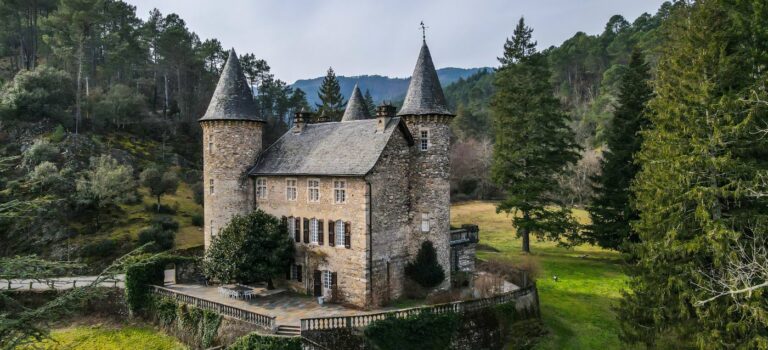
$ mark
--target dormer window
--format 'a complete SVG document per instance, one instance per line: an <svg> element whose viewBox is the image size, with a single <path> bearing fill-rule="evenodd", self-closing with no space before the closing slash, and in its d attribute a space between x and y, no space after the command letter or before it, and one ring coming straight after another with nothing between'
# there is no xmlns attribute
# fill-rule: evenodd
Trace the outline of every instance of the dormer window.
<svg viewBox="0 0 768 350"><path fill-rule="evenodd" d="M420 133L420 150L423 151L427 151L429 146L429 131L427 130L421 130Z"/></svg>

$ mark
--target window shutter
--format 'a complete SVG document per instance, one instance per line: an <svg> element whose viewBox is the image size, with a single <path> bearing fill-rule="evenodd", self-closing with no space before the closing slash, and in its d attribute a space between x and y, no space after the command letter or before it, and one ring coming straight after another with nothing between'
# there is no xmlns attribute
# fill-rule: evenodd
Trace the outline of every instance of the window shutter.
<svg viewBox="0 0 768 350"><path fill-rule="evenodd" d="M297 273L297 280L298 282L302 282L303 278L302 273L302 265L296 265Z"/></svg>
<svg viewBox="0 0 768 350"><path fill-rule="evenodd" d="M345 222L344 225L344 235L345 233L344 239L344 243L346 248L351 248L351 223L349 222Z"/></svg>
<svg viewBox="0 0 768 350"><path fill-rule="evenodd" d="M298 218L294 218L294 238L296 243L300 243L301 242L300 229L300 218L296 217Z"/></svg>
<svg viewBox="0 0 768 350"><path fill-rule="evenodd" d="M331 275L331 284L334 289L337 285L337 272L332 272Z"/></svg>
<svg viewBox="0 0 768 350"><path fill-rule="evenodd" d="M335 221L333 220L329 220L329 231L328 236L329 234L329 240L328 242L331 247L335 246Z"/></svg>
<svg viewBox="0 0 768 350"><path fill-rule="evenodd" d="M318 237L319 245L323 245L324 243L324 221L322 220L318 220Z"/></svg>
<svg viewBox="0 0 768 350"><path fill-rule="evenodd" d="M291 265L288 265L287 268L286 276L286 280L291 280Z"/></svg>
<svg viewBox="0 0 768 350"><path fill-rule="evenodd" d="M305 218L304 217L303 223L304 241L304 243L309 243L309 219Z"/></svg>

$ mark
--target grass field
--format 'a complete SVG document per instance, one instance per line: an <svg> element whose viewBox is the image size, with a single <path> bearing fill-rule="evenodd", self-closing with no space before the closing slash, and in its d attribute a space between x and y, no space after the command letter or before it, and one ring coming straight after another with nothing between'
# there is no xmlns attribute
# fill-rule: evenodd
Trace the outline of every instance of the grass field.
<svg viewBox="0 0 768 350"><path fill-rule="evenodd" d="M465 223L474 223L480 226L480 242L499 251L478 250L479 259L510 259L521 263L525 259L531 259L540 266L541 274L537 283L539 290L543 321L550 332L543 339L536 349L621 349L626 347L618 340L618 326L611 308L620 296L619 292L628 278L622 273L618 254L590 246L581 246L571 249L559 247L554 242L538 242L532 238L530 257L521 253L521 240L515 237L510 218L505 214L496 214L494 204L487 202L470 202L452 206L451 223L456 226ZM582 222L588 220L585 212L577 210L576 214ZM558 278L557 283L552 279L555 274Z"/></svg>
<svg viewBox="0 0 768 350"><path fill-rule="evenodd" d="M174 338L148 327L140 326L127 326L123 327L109 326L79 326L71 328L58 329L52 332L52 340L46 340L45 342L36 344L36 348L52 350L96 350L149 349L181 350L186 348Z"/></svg>

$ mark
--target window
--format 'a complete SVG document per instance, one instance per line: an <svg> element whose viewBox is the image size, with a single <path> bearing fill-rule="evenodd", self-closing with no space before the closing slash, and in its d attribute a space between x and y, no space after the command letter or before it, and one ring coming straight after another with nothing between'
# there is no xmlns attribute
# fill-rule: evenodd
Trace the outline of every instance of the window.
<svg viewBox="0 0 768 350"><path fill-rule="evenodd" d="M323 287L326 289L330 289L332 286L332 272L330 271L322 271L322 279Z"/></svg>
<svg viewBox="0 0 768 350"><path fill-rule="evenodd" d="M257 199L267 199L267 180L264 178L258 178L256 181L256 193Z"/></svg>
<svg viewBox="0 0 768 350"><path fill-rule="evenodd" d="M320 185L320 181L316 179L310 179L307 184L308 188L308 201L311 202L319 202L320 196L320 191L319 187Z"/></svg>
<svg viewBox="0 0 768 350"><path fill-rule="evenodd" d="M293 264L291 265L290 274L290 279L293 280L300 282L302 281L302 265Z"/></svg>
<svg viewBox="0 0 768 350"><path fill-rule="evenodd" d="M310 229L311 243L318 244L320 240L319 235L319 227L318 220L314 218L310 220Z"/></svg>
<svg viewBox="0 0 768 350"><path fill-rule="evenodd" d="M430 215L427 213L422 213L421 216L421 231L425 233L430 231Z"/></svg>
<svg viewBox="0 0 768 350"><path fill-rule="evenodd" d="M210 220L210 232L211 236L215 235L214 226L214 221L212 220Z"/></svg>
<svg viewBox="0 0 768 350"><path fill-rule="evenodd" d="M208 145L208 149L209 153L213 153L213 145L214 139L213 135L209 135Z"/></svg>
<svg viewBox="0 0 768 350"><path fill-rule="evenodd" d="M345 234L346 236L345 228L345 224L341 220L337 220L335 224L335 245L338 246L345 246Z"/></svg>
<svg viewBox="0 0 768 350"><path fill-rule="evenodd" d="M346 199L346 185L345 181L334 181L334 193L335 203L338 204L345 203Z"/></svg>
<svg viewBox="0 0 768 350"><path fill-rule="evenodd" d="M209 190L210 194L214 194L214 181L215 180L211 179L209 181Z"/></svg>
<svg viewBox="0 0 768 350"><path fill-rule="evenodd" d="M295 201L297 198L297 180L293 179L287 179L286 182L286 199L289 201Z"/></svg>
<svg viewBox="0 0 768 350"><path fill-rule="evenodd" d="M295 234L296 228L296 221L293 217L289 217L287 220L287 224L289 236L293 236Z"/></svg>
<svg viewBox="0 0 768 350"><path fill-rule="evenodd" d="M427 130L421 130L420 133L420 147L421 151L425 151L428 149L429 145L429 131Z"/></svg>

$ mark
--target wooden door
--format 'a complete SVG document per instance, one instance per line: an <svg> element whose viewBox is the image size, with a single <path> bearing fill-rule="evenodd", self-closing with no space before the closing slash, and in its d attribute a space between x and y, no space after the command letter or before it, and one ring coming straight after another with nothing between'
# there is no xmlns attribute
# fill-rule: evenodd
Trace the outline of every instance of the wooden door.
<svg viewBox="0 0 768 350"><path fill-rule="evenodd" d="M322 296L322 280L321 271L319 270L315 270L313 274L313 278L314 290L313 295L316 297Z"/></svg>

